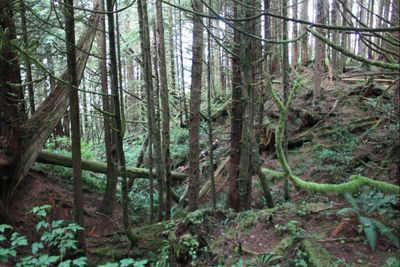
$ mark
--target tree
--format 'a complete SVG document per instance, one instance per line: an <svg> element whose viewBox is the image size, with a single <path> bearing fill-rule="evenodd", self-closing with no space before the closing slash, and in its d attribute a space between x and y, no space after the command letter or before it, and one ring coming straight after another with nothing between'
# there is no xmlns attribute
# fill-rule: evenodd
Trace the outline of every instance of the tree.
<svg viewBox="0 0 400 267"><path fill-rule="evenodd" d="M313 82L314 80L313 91L313 98L314 104L320 96L321 92L321 87L322 75L324 60L324 44L321 40L317 39L315 41L315 62L314 75ZM317 8L316 19L316 23L320 23L323 24L324 22L324 0L317 0L317 5L316 10Z"/></svg>
<svg viewBox="0 0 400 267"><path fill-rule="evenodd" d="M3 32L2 37L2 44L0 47L0 53L1 57L0 64L0 119L0 191L1 195L0 208L0 219L3 221L8 221L6 209L7 209L11 185L14 181L14 174L18 163L21 159L22 148L18 138L21 130L20 126L21 114L20 100L17 86L14 85L20 82L19 76L18 57L16 52L11 43L16 39L15 24L13 18L12 5L12 1L0 1L0 25Z"/></svg>
<svg viewBox="0 0 400 267"><path fill-rule="evenodd" d="M83 205L83 195L82 191L83 183L82 173L80 129L79 110L79 100L77 87L79 86L77 75L75 41L75 28L74 13L73 0L65 0L65 6L64 10L65 14L65 36L67 51L67 67L68 81L70 85L70 90L69 97L71 117L71 129L72 149L73 171L74 180L73 189L74 211L74 221L83 228L84 226L84 219L83 214L84 210ZM85 248L85 235L83 230L77 231L77 238L80 248Z"/></svg>
<svg viewBox="0 0 400 267"><path fill-rule="evenodd" d="M237 28L239 26L239 22L235 20L234 25L235 27L233 39L233 52L236 56L232 56L232 87L231 100L232 104L231 111L231 120L230 143L229 173L228 184L228 192L226 206L228 208L232 208L239 211L239 198L238 193L239 187L238 183L240 156L240 143L242 132L242 127L243 105L241 100L242 94L241 85L242 83L240 69L240 61L237 55L241 54L241 49L240 45L241 41L241 35ZM233 5L234 17L239 17L238 5L235 1Z"/></svg>
<svg viewBox="0 0 400 267"><path fill-rule="evenodd" d="M170 156L170 136L169 132L170 124L169 96L168 89L168 85L165 47L163 15L161 2L160 0L156 0L155 4L156 6L156 29L158 38L157 39L157 49L159 62L160 84L161 105L162 115L162 147L163 155L162 159L164 163L165 171L166 183L165 218L170 220L171 200L171 196L170 192L171 184Z"/></svg>
<svg viewBox="0 0 400 267"><path fill-rule="evenodd" d="M70 89L65 81L68 73L64 72L56 85L45 100L39 106L33 116L22 125L21 122L21 117L24 112L23 103L20 92L19 87L11 86L20 83L18 63L16 54L16 50L26 56L30 55L13 42L15 38L15 28L11 10L11 4L7 1L2 1L2 8L8 11L1 14L1 22L3 29L9 29L3 37L2 58L7 59L1 61L1 77L4 90L1 90L0 97L1 108L4 109L3 118L0 123L1 125L1 162L0 166L1 184L1 195L2 207L7 208L8 204L16 189L35 160L42 148L48 137L53 131L57 124L64 114L68 106ZM95 27L87 27L82 34L85 38L81 38L77 46L77 79L79 84L82 77L96 31ZM96 25L98 22L98 14L94 13L88 20L88 25Z"/></svg>
<svg viewBox="0 0 400 267"><path fill-rule="evenodd" d="M292 46L292 62L291 64L292 68L296 69L298 65L299 50L298 43L299 42L294 42ZM292 8L293 14L293 18L296 19L297 19L298 11L298 0L293 0L292 6L294 7ZM298 25L299 24L295 23L293 25L293 38L297 38L298 32ZM284 38L282 39L286 39L288 38Z"/></svg>
<svg viewBox="0 0 400 267"><path fill-rule="evenodd" d="M148 130L150 135L149 144L154 146L154 158L156 165L156 174L159 190L159 209L163 210L164 206L163 193L164 195L165 170L162 159L162 150L160 136L160 132L156 122L156 118L154 96L153 80L151 58L150 46L149 27L147 11L147 0L138 0L138 10L139 18L141 43L143 66L144 78L146 90L147 108L147 112ZM162 220L162 212L159 212L159 220Z"/></svg>
<svg viewBox="0 0 400 267"><path fill-rule="evenodd" d="M290 87L289 74L289 65L288 44L286 43L282 45L282 73L283 95L283 99L286 103L288 99L289 91ZM288 125L289 124L285 123L283 145L286 158L288 154ZM283 31L282 39L287 41L288 37L288 25L287 21L283 21ZM289 179L285 179L284 185L284 189L285 199L288 200L290 199L288 180ZM282 12L283 10L283 16L287 17L288 7L287 2L283 0Z"/></svg>
<svg viewBox="0 0 400 267"><path fill-rule="evenodd" d="M193 21L192 65L191 73L192 75L191 82L190 108L189 129L189 150L188 154L189 160L189 173L188 177L189 181L189 192L188 207L189 211L195 211L198 207L199 181L199 144L200 111L201 98L202 78L203 52L203 39L202 18L194 16ZM201 13L203 10L203 5L201 0L193 0L193 9L197 12Z"/></svg>
<svg viewBox="0 0 400 267"><path fill-rule="evenodd" d="M111 88L111 92L113 96L113 110L115 118L115 124L116 138L115 142L117 155L119 164L119 175L122 179L122 186L121 190L122 198L123 222L125 232L133 246L135 243L135 239L132 234L130 230L130 223L129 219L127 183L126 170L126 166L125 155L123 147L123 129L121 117L119 90L118 87L118 69L117 62L115 30L113 6L113 0L107 0L107 12L109 35L109 48L110 60Z"/></svg>
<svg viewBox="0 0 400 267"><path fill-rule="evenodd" d="M307 35L302 39L301 48L301 61L303 66L307 66L308 62L309 62L308 43L308 35ZM301 15L302 20L308 21L308 8L309 0L303 0ZM304 27L301 27L303 31L304 31Z"/></svg>
<svg viewBox="0 0 400 267"><path fill-rule="evenodd" d="M104 140L106 153L107 169L107 181L106 188L99 210L105 214L111 215L113 211L115 203L115 196L118 180L118 172L117 168L118 164L115 147L113 144L115 143L116 135L111 129L115 127L115 120L110 117L112 110L110 104L110 99L108 89L107 66L106 38L105 29L105 15L101 13L100 17L98 41L98 46L100 58L100 67L102 99L104 134ZM104 1L100 0L99 6L101 11L104 11Z"/></svg>

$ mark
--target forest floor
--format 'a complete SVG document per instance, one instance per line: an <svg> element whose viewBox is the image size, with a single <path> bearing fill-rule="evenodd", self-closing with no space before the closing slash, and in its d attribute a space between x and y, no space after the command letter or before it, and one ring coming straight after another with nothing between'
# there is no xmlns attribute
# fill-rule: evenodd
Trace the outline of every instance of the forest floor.
<svg viewBox="0 0 400 267"><path fill-rule="evenodd" d="M356 212L345 214L337 211L353 207L341 196L308 192L292 188L290 203L283 200L283 183L279 178L269 177L276 208L266 209L260 185L257 178L253 179L253 210L239 213L218 209L214 211L209 209L209 194L204 199L204 209L167 222L150 225L139 225L134 231L138 238L138 247L131 248L122 231L122 211L118 204L112 217L105 216L97 211L102 196L90 190L84 192L85 217L88 257L92 265L131 256L140 259L148 259L153 265L157 261L159 267L171 260L173 266L399 266L399 249L377 231L376 249L371 249L364 234L365 230L360 222L360 217L375 219L388 226L395 236L399 237L399 206L397 197L394 202L384 202L385 196L379 192L367 190L353 196L358 208ZM336 183L347 181L351 174L360 174L384 181L399 184L398 167L399 140L398 136L399 118L391 115L392 88L385 82L368 82L361 77L334 82L324 79L321 99L316 107L312 105L311 80L304 80L304 87L296 97L289 115L289 162L296 175L315 182ZM52 207L50 219L73 220L72 183L38 170L31 170L19 189L10 208L15 230L33 240L39 238L34 228L36 222L29 209L49 203ZM272 120L266 124L262 146L263 167L280 169L274 150L274 135L273 126L278 116L277 108L268 100L265 111ZM222 140L216 150L217 162L222 164L228 155L229 119L225 117L215 122L216 138ZM217 177L221 207L225 196L226 169L222 168ZM311 71L306 71L304 77L311 77ZM203 170L207 165L207 157L203 161ZM356 71L345 75L366 73ZM277 88L281 85L277 83L273 86ZM374 204L377 208L371 209Z"/></svg>

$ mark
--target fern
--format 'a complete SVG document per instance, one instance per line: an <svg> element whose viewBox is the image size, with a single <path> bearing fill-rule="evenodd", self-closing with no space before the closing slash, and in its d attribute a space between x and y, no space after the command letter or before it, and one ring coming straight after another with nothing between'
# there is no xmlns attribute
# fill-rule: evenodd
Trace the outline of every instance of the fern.
<svg viewBox="0 0 400 267"><path fill-rule="evenodd" d="M393 234L394 230L377 220L373 219L371 219L375 226L379 231L382 236L384 236L390 240L392 244L393 244L397 247L400 247L400 241L399 237L395 234L394 233Z"/></svg>
<svg viewBox="0 0 400 267"><path fill-rule="evenodd" d="M363 230L367 239L367 241L370 246L374 251L376 247L376 241L377 237L376 233L375 226L374 222L369 218L361 216L360 215L358 219L363 228Z"/></svg>
<svg viewBox="0 0 400 267"><path fill-rule="evenodd" d="M358 214L360 209L357 203L357 201L351 194L347 193L345 193L344 196L345 198L352 208L354 212Z"/></svg>

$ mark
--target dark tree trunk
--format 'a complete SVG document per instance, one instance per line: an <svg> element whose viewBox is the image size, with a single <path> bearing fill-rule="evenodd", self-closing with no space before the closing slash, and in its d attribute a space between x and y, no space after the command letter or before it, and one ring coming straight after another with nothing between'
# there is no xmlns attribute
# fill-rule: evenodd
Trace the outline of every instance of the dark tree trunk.
<svg viewBox="0 0 400 267"><path fill-rule="evenodd" d="M64 10L65 14L65 35L67 51L67 70L68 78L67 80L70 84L70 90L69 97L71 116L71 129L72 149L73 171L73 175L74 179L73 188L74 216L74 222L84 228L84 219L83 194L82 189L83 185L82 172L80 137L79 103L78 92L77 88L79 85L77 74L76 54L75 43L75 30L74 15L73 0L65 0L66 5ZM79 230L77 234L78 245L81 249L85 249L85 234L84 230Z"/></svg>
<svg viewBox="0 0 400 267"><path fill-rule="evenodd" d="M170 136L169 132L170 128L170 121L169 98L168 86L167 71L165 50L164 29L162 6L160 0L156 0L156 30L158 38L157 39L157 49L159 62L160 84L161 105L162 117L162 147L163 155L162 159L164 163L166 182L166 186L165 215L165 219L170 219L171 207L171 195L170 190L171 186L171 182L170 175L171 177L170 162Z"/></svg>
<svg viewBox="0 0 400 267"><path fill-rule="evenodd" d="M31 62L29 57L25 57L26 76L25 80L26 86L28 90L29 101L29 105L31 116L34 114L35 110L35 106L34 93L32 80L32 73ZM21 1L20 4L21 21L22 31L22 36L24 44L24 48L27 49L29 48L27 25L26 18L25 5L24 1Z"/></svg>
<svg viewBox="0 0 400 267"><path fill-rule="evenodd" d="M159 206L164 207L163 198L163 185L165 182L165 169L162 160L162 153L160 136L160 132L157 126L154 98L154 94L152 70L150 46L149 25L147 11L147 0L138 0L138 9L140 29L141 44L143 61L143 68L145 84L146 88L147 108L148 129L150 136L150 143L153 144L154 152L154 159L156 163L156 176L159 186Z"/></svg>
<svg viewBox="0 0 400 267"><path fill-rule="evenodd" d="M289 94L290 84L289 77L289 73L288 44L282 45L282 73L284 102L286 103ZM287 122L285 125L285 130L283 142L285 156L287 159L288 151L288 135ZM288 183L289 177L286 177L284 184L284 189L285 199L288 200L290 199L289 189L289 185ZM283 33L282 37L284 40L288 39L288 25L287 21L283 21ZM288 5L286 1L283 1L282 12L283 10L283 16L287 17L288 9Z"/></svg>
<svg viewBox="0 0 400 267"><path fill-rule="evenodd" d="M16 38L15 27L12 10L12 1L0 1L0 23L1 29L8 29L2 33L2 44L0 47L0 54L1 58L0 63L0 150L0 191L1 195L0 214L0 219L6 218L5 211L7 208L11 190L15 181L14 176L21 158L22 149L20 140L21 128L20 130L21 112L19 98L19 88L11 84L18 84L20 80L18 57L11 44Z"/></svg>
<svg viewBox="0 0 400 267"><path fill-rule="evenodd" d="M198 207L199 181L199 176L200 172L199 167L199 158L198 156L200 151L199 146L200 109L201 99L202 77L203 53L203 29L202 22L200 17L193 17L193 40L192 49L193 53L192 58L192 71L191 69L192 76L191 81L192 79L190 102L189 136L189 150L188 154L189 160L189 173L188 177L189 181L189 190L188 207L189 211L195 211ZM195 0L193 3L194 10L201 13L203 10L203 5L201 0Z"/></svg>
<svg viewBox="0 0 400 267"><path fill-rule="evenodd" d="M102 96L102 104L104 112L103 116L104 134L104 139L106 152L107 170L107 179L106 188L99 210L105 214L110 215L113 213L115 202L118 179L118 170L117 172L118 162L114 144L116 135L111 129L112 124L115 127L114 119L107 115L113 112L110 106L110 100L108 87L107 68L107 61L105 27L105 15L101 13L100 17L98 46L100 58L101 86L103 95ZM99 7L100 11L104 10L104 0L100 0Z"/></svg>
<svg viewBox="0 0 400 267"><path fill-rule="evenodd" d="M239 210L238 182L240 157L240 143L242 135L242 128L243 106L241 99L242 97L242 89L241 91L242 82L240 70L240 60L236 57L232 57L232 93L231 100L232 104L231 119L230 151L229 170L229 179L228 177L229 189L226 206L235 210ZM234 53L238 56L241 52L240 46L241 40L241 35L238 30L234 30ZM234 8L234 17L238 17L238 4L234 2L233 10ZM239 23L235 21L235 26L238 27Z"/></svg>
<svg viewBox="0 0 400 267"><path fill-rule="evenodd" d="M123 134L121 114L120 105L120 101L118 83L118 72L115 29L114 17L113 8L113 0L107 0L107 12L109 35L110 70L111 77L110 82L111 88L111 92L113 96L113 111L115 115L115 124L116 138L115 142L117 154L119 165L119 175L122 180L121 192L122 198L123 222L125 232L133 246L135 244L135 240L132 235L130 228L128 204L128 195L127 186L126 167L125 156L123 148Z"/></svg>

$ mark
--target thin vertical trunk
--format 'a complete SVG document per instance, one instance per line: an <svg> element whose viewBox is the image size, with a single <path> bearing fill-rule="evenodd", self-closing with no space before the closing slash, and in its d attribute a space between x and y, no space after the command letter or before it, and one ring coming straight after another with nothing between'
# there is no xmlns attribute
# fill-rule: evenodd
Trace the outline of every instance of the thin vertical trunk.
<svg viewBox="0 0 400 267"><path fill-rule="evenodd" d="M324 56L324 45L320 40L316 38L315 41L315 66L313 82L314 82L313 89L313 100L315 103L320 96L321 92L321 87ZM317 4L316 23L322 23L324 22L323 18L324 14L324 0L317 0ZM323 34L321 30L319 30L319 34Z"/></svg>
<svg viewBox="0 0 400 267"><path fill-rule="evenodd" d="M160 0L156 0L156 30L158 38L157 39L157 49L159 62L160 84L161 105L162 115L162 153L163 151L162 159L164 163L166 182L166 186L165 215L165 219L170 219L171 211L171 196L170 192L171 184L170 156L170 120L169 99L168 86L167 71L165 50L164 29L162 6Z"/></svg>
<svg viewBox="0 0 400 267"><path fill-rule="evenodd" d="M123 148L123 139L122 124L120 106L120 102L118 84L118 67L117 62L115 28L113 9L113 0L107 0L107 11L109 35L109 44L110 64L111 84L111 92L113 96L113 108L115 119L116 142L115 142L118 160L119 162L119 176L121 177L122 181L121 193L122 197L123 223L124 229L132 245L134 245L135 241L130 231L128 204L127 184L126 169L125 156Z"/></svg>
<svg viewBox="0 0 400 267"><path fill-rule="evenodd" d="M240 155L240 143L242 135L242 128L243 106L241 99L242 97L242 89L241 91L242 82L240 70L240 60L236 57L232 57L232 88L231 103L232 103L231 116L230 151L229 168L228 184L229 183L226 207L231 208L237 211L239 210L239 199L238 192L239 188L238 186ZM233 51L236 55L240 54L241 50L240 46L241 42L241 35L239 31L235 29L234 31L233 44ZM238 3L234 2L233 5L234 17L239 17L238 8ZM234 23L235 27L239 27L239 23L236 20Z"/></svg>
<svg viewBox="0 0 400 267"><path fill-rule="evenodd" d="M344 72L345 72L346 62L346 57L342 52L340 55L340 60L339 64L338 73L341 74ZM347 0L342 0L343 7L342 20L342 26L346 26L347 24L346 20L347 14ZM349 48L348 47L347 43L348 41L348 37L346 32L342 32L341 35L341 46L345 49Z"/></svg>
<svg viewBox="0 0 400 267"><path fill-rule="evenodd" d="M100 60L101 86L102 94L103 121L104 131L104 140L106 153L107 171L107 180L105 192L102 201L100 205L99 210L105 214L110 215L112 214L115 206L116 192L118 180L117 159L116 151L113 145L117 135L111 131L111 124L115 128L114 119L107 115L113 112L110 106L110 102L107 73L107 59L106 44L105 21L105 14L100 14L99 32L98 45ZM104 0L100 0L99 7L99 11L104 11Z"/></svg>
<svg viewBox="0 0 400 267"><path fill-rule="evenodd" d="M27 84L29 104L31 116L34 114L35 110L35 102L33 85L32 72L31 62L29 57L25 57L25 61L26 73L25 83ZM26 14L25 9L25 5L24 1L21 1L20 4L21 21L22 31L22 36L25 50L29 48L29 46L27 28Z"/></svg>
<svg viewBox="0 0 400 267"><path fill-rule="evenodd" d="M337 77L338 63L338 53L336 49L332 49L332 68L333 74L332 72L333 78L335 81ZM338 25L338 18L337 14L338 6L338 0L333 0L332 3L332 10L331 12L332 24L337 25ZM337 44L339 43L339 36L338 31L334 30L333 29L332 36L332 41Z"/></svg>
<svg viewBox="0 0 400 267"><path fill-rule="evenodd" d="M165 168L162 161L162 153L160 136L160 132L157 126L154 98L151 56L150 47L149 25L148 21L147 8L147 0L138 0L138 9L140 29L141 43L142 52L143 60L143 68L145 84L146 88L147 108L148 124L148 128L150 135L150 139L154 149L154 159L156 163L156 176L160 188L159 192L162 196L163 192L162 188L165 180ZM163 198L160 196L161 203L159 203L160 207L165 206L162 202Z"/></svg>
<svg viewBox="0 0 400 267"><path fill-rule="evenodd" d="M301 61L303 66L307 66L307 65L309 61L308 42L308 35L306 35L302 40L302 45L301 43L302 48L301 53ZM309 0L303 0L302 8L302 12L301 16L302 20L304 20L308 21L308 10ZM302 26L302 30L304 31L305 30L305 26Z"/></svg>
<svg viewBox="0 0 400 267"><path fill-rule="evenodd" d="M212 79L211 75L212 69L213 64L211 56L211 52L213 48L211 42L211 36L208 32L207 41L207 88L207 106L208 126L209 148L209 178L211 183L212 199L212 206L215 210L216 206L216 190L215 186L214 167L214 162L213 141L212 117L211 110L211 95ZM211 30L212 22L209 17L208 22L208 26ZM211 0L209 0L207 4L211 5ZM209 13L211 16L211 11Z"/></svg>
<svg viewBox="0 0 400 267"><path fill-rule="evenodd" d="M83 194L82 189L83 185L80 138L79 105L78 91L76 87L80 85L78 83L76 61L75 38L75 30L74 15L73 0L65 0L66 5L65 8L65 35L67 51L67 57L68 81L70 84L70 96L69 96L71 116L71 133L72 145L73 175L74 179L73 188L74 216L74 221L83 228L84 226L84 218L83 214L84 210L83 203ZM77 239L80 248L85 249L85 234L84 230L77 231Z"/></svg>
<svg viewBox="0 0 400 267"><path fill-rule="evenodd" d="M290 83L289 78L289 70L288 49L288 43L282 45L282 69L283 99L286 104L288 98L289 92ZM287 122L284 127L285 129L283 141L283 145L286 159L288 155L288 135ZM288 182L289 178L287 176L284 182L284 188L285 200L290 200L289 186ZM288 25L287 21L283 21L283 34L282 38L285 40L288 39ZM283 10L283 16L287 17L288 7L287 2L283 0L282 12Z"/></svg>
<svg viewBox="0 0 400 267"><path fill-rule="evenodd" d="M160 78L159 67L158 50L157 43L158 37L157 35L155 21L151 24L154 26L153 32L154 38L153 45L154 43L154 50L152 60L153 58L153 67L155 87L154 96L153 94L155 105L154 107L155 111L155 126L157 135L161 135L160 131L161 127L161 123L160 92ZM159 221L163 220L163 216L165 209L164 193L164 189L165 181L159 180L158 184L159 190L158 201L159 199L158 216ZM160 143L162 147L162 141L160 138ZM157 166L163 162L160 163L156 162Z"/></svg>
<svg viewBox="0 0 400 267"><path fill-rule="evenodd" d="M199 146L200 108L201 100L202 78L203 52L203 28L201 18L194 16L193 21L192 66L191 72L192 76L191 92L190 101L189 137L189 150L188 154L189 160L189 171L188 175L189 185L188 211L195 211L198 207L199 181L199 150ZM201 0L193 0L193 7L196 12L202 13L203 7Z"/></svg>
<svg viewBox="0 0 400 267"><path fill-rule="evenodd" d="M293 69L297 69L298 65L299 50L298 43L299 42L294 42L292 46L292 61L291 65ZM293 0L293 18L296 19L297 19L298 13L298 0ZM297 23L293 23L293 38L297 38L298 32L298 25Z"/></svg>
<svg viewBox="0 0 400 267"><path fill-rule="evenodd" d="M180 61L181 81L181 87L182 97L184 116L184 125L186 125L189 119L188 110L186 98L185 85L184 74L185 76L183 57L183 50L182 31L182 19L181 10L179 10L178 26L179 30L179 51ZM180 7L180 0L178 0L178 4Z"/></svg>
<svg viewBox="0 0 400 267"><path fill-rule="evenodd" d="M365 0L360 0L359 11L359 17L358 15L359 22L359 26L362 28L366 21L365 16L365 10L363 6L365 6ZM363 38L364 38L362 34L358 34L358 39L357 37L358 45L357 49L358 51L358 55L363 56L364 56L365 52L364 50L365 44L364 46Z"/></svg>

